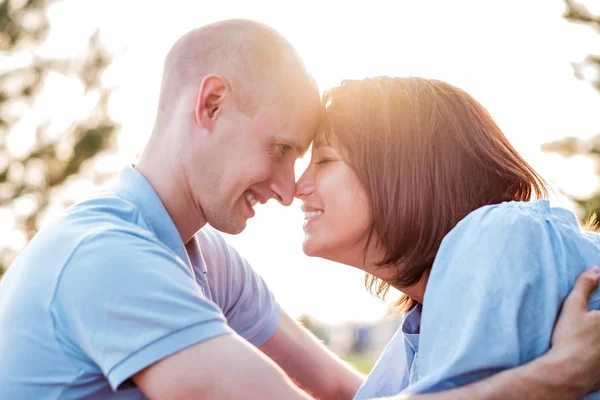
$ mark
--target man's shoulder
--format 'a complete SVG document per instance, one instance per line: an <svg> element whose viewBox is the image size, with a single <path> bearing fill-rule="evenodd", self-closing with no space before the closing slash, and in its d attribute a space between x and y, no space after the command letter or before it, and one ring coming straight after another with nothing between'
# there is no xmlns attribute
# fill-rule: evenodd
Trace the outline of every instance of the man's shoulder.
<svg viewBox="0 0 600 400"><path fill-rule="evenodd" d="M232 245L228 243L223 235L213 227L207 225L197 232L196 237L203 256L207 262L214 263L225 263L225 267L230 268L232 263L236 265L244 263L244 259Z"/></svg>
<svg viewBox="0 0 600 400"><path fill-rule="evenodd" d="M154 234L139 222L140 216L136 206L120 198L111 192L105 192L96 195L84 201L71 206L61 217L38 232L17 258L9 270L14 266L21 268L33 268L39 271L42 264L46 271L53 270L53 266L59 267L67 263L82 246L87 246L91 254L96 246L89 247L90 242L104 246L103 254L113 251L128 251L128 245L131 241L152 240Z"/></svg>
<svg viewBox="0 0 600 400"><path fill-rule="evenodd" d="M88 228L91 226L102 229L103 228L109 229L114 227L133 226L139 226L145 229L148 225L138 205L120 196L112 190L108 190L99 192L86 200L78 203L70 207L60 221L62 224L71 225L75 227Z"/></svg>
<svg viewBox="0 0 600 400"><path fill-rule="evenodd" d="M69 208L63 217L53 228L59 231L66 231L81 237L98 241L115 241L114 246L126 250L129 241L156 241L156 236L139 207L135 204L121 197L112 191L103 191Z"/></svg>
<svg viewBox="0 0 600 400"><path fill-rule="evenodd" d="M221 233L214 228L209 225L206 225L196 233L196 237L198 241L199 246L203 252L208 251L224 251L230 247Z"/></svg>
<svg viewBox="0 0 600 400"><path fill-rule="evenodd" d="M54 304L75 299L84 299L88 294L89 285L93 285L105 289L94 291L96 300L103 298L108 302L118 298L126 297L131 287L139 287L154 293L163 292L177 297L177 291L196 286L193 272L177 255L150 232L133 224L109 224L91 229L84 235L78 238L78 242L70 247L69 253L62 259L55 262L56 276L55 274Z"/></svg>
<svg viewBox="0 0 600 400"><path fill-rule="evenodd" d="M111 192L105 192L70 207L60 219L40 231L17 258L9 270L13 268L24 271L33 270L29 274L33 280L36 276L45 275L45 281L56 280L66 271L75 270L92 274L107 273L116 268L117 263L129 265L151 261L158 258L177 263L177 258L156 236L144 221L144 218L137 207Z"/></svg>

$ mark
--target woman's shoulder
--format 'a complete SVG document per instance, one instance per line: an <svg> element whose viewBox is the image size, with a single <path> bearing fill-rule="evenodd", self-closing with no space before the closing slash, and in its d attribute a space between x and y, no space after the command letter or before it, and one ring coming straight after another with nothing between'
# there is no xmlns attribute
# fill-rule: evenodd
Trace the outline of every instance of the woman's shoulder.
<svg viewBox="0 0 600 400"><path fill-rule="evenodd" d="M592 260L596 260L600 250L596 233L593 238L588 238L589 233L582 230L575 215L566 209L551 206L547 199L529 202L509 202L483 207L470 213L445 237L436 256L433 270L443 274L454 273L460 275L475 273L464 265L476 266L476 275L473 279L485 279L486 273L497 282L502 274L505 278L505 283L509 286L513 284L515 276L529 277L531 282L541 279L562 281L561 286L566 291L566 284L574 279ZM590 254L585 260L580 261L585 254ZM581 269L573 268L582 263Z"/></svg>
<svg viewBox="0 0 600 400"><path fill-rule="evenodd" d="M483 207L472 212L466 217L444 238L434 261L427 290L433 287L443 291L447 296L451 292L457 294L466 289L459 282L469 282L472 288L479 287L482 291L489 290L501 293L515 289L516 279L523 285L533 282L556 281L559 277L552 260L555 253L555 243L550 232L550 226L547 222L553 212L548 202L544 201L534 202L509 202Z"/></svg>
<svg viewBox="0 0 600 400"><path fill-rule="evenodd" d="M450 231L445 240L454 238L462 240L471 236L476 240L489 235L501 237L509 236L513 238L534 233L546 229L546 222L550 219L560 218L569 221L567 217L570 211L551 207L548 200L540 200L536 201L513 201L484 206L471 212L464 218ZM573 215L573 223L578 224Z"/></svg>

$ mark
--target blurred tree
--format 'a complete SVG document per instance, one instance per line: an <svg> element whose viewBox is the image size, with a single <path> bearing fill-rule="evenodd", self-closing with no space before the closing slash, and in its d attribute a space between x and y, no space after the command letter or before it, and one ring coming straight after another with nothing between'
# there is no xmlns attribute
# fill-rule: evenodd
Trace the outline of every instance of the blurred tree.
<svg viewBox="0 0 600 400"><path fill-rule="evenodd" d="M98 32L90 36L88 50L81 56L72 55L67 59L54 58L43 51L50 27L47 12L53 0L0 0L0 229L14 223L8 239L0 242L0 276L20 249L37 231L50 206L61 208L69 204L69 189L80 180L96 180L100 178L93 165L99 154L114 147L114 137L118 127L109 118L107 107L110 90L102 86L101 75L112 60L100 43ZM40 105L40 98L51 78L56 83L59 77L59 82L78 81L82 100L88 105L87 111L78 116L74 109L72 117L58 129L52 123L52 119L48 117L63 99L55 93L51 101ZM36 108L46 108L42 113L36 112Z"/></svg>
<svg viewBox="0 0 600 400"><path fill-rule="evenodd" d="M564 156L583 155L590 157L596 162L596 173L600 176L600 134L588 139L581 139L574 137L569 137L543 145L542 150L549 152L554 152ZM583 4L570 0L565 0L566 8L563 17L572 22L586 25L593 29L600 35L600 15L593 15ZM588 81L596 90L600 91L600 54L590 55L580 62L573 65L576 78ZM585 218L594 213L600 217L600 193L598 193L587 199L572 198L582 209ZM600 109L598 114L600 117Z"/></svg>

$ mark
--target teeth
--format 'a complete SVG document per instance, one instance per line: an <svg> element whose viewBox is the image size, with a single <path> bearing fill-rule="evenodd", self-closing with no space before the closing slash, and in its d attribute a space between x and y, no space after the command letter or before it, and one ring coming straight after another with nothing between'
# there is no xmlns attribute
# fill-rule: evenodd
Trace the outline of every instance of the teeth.
<svg viewBox="0 0 600 400"><path fill-rule="evenodd" d="M316 217L322 215L323 212L319 210L320 211L315 211L305 212L305 214L304 219L306 220L310 218Z"/></svg>
<svg viewBox="0 0 600 400"><path fill-rule="evenodd" d="M250 192L246 192L245 197L249 204L253 207L258 203L256 202L258 202Z"/></svg>

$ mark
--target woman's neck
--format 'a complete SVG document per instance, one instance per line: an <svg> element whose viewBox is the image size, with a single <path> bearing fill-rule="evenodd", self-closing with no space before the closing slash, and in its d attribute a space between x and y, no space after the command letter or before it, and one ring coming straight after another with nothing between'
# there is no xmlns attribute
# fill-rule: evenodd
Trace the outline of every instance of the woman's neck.
<svg viewBox="0 0 600 400"><path fill-rule="evenodd" d="M362 269L366 272L384 281L396 289L420 303L423 303L423 301L430 272L430 270L425 271L418 282L411 286L401 286L396 283L396 278L398 267L384 267L378 266L373 263L367 263Z"/></svg>
<svg viewBox="0 0 600 400"><path fill-rule="evenodd" d="M424 274L422 275L420 279L415 285L407 287L403 287L393 286L398 290L410 297L416 301L422 304L424 297L429 276L430 270L426 270Z"/></svg>

